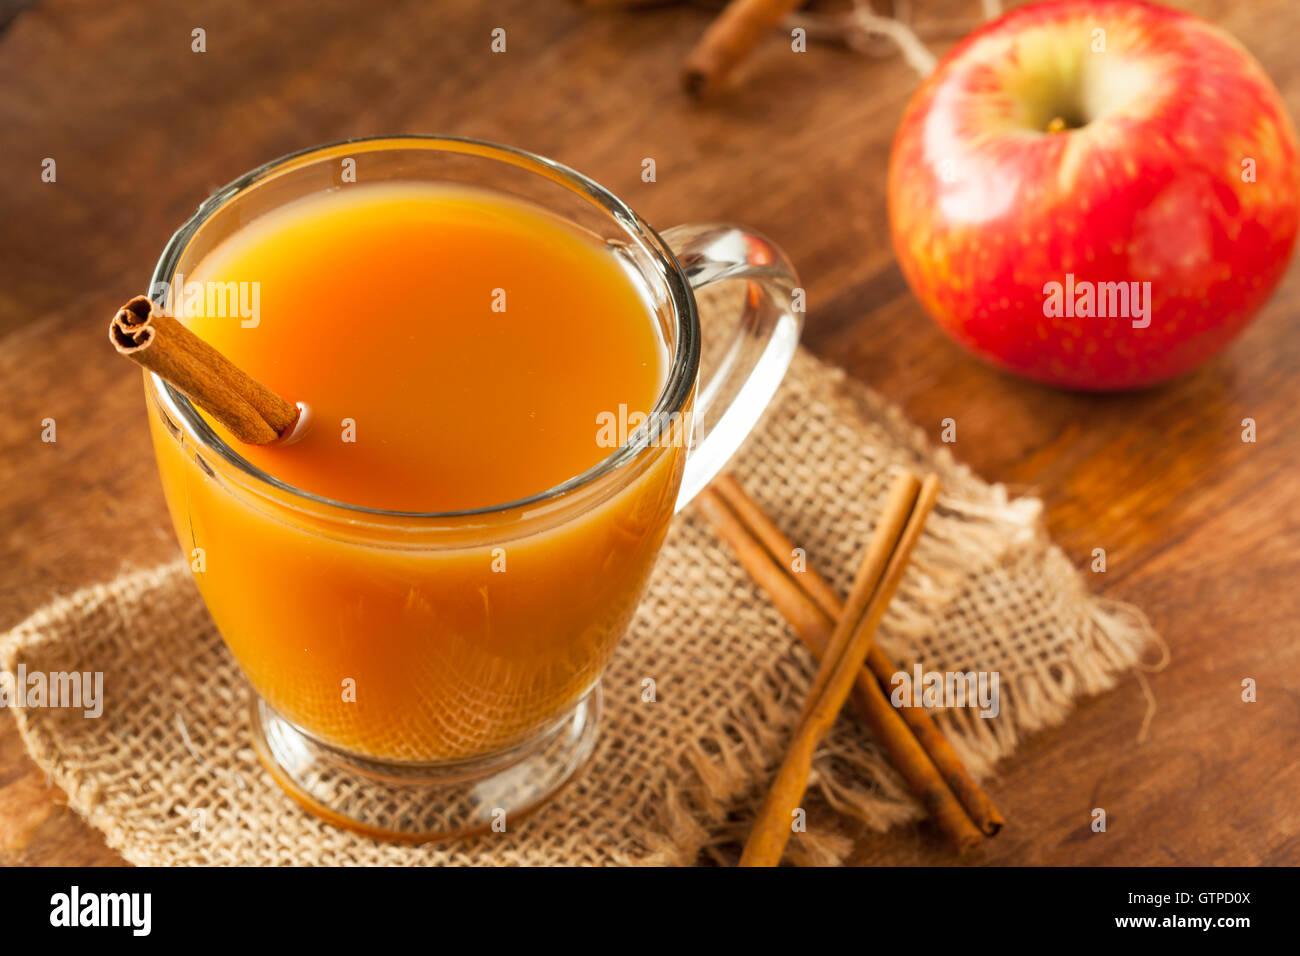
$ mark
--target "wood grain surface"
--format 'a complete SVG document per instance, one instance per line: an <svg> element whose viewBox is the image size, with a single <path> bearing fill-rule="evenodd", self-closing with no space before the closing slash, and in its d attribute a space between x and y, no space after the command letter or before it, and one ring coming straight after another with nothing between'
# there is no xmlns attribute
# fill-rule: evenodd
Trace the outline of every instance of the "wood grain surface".
<svg viewBox="0 0 1300 956"><path fill-rule="evenodd" d="M510 3L298 0L270 3L63 0L9 1L0 43L0 630L14 625L53 595L176 555L149 443L139 381L104 342L105 321L120 301L143 289L166 238L212 190L268 158L325 141L384 132L442 132L506 142L556 158L602 181L660 227L687 220L736 219L771 235L790 253L809 292L806 345L896 401L937 439L942 418L958 421L957 454L986 477L1044 497L1053 536L1081 566L1097 546L1108 551L1108 571L1091 576L1096 591L1141 605L1170 645L1171 664L1149 680L1158 707L1144 742L1137 741L1147 704L1135 678L1081 705L1066 725L1028 739L989 788L1010 825L981 855L985 862L1043 864L1300 864L1300 549L1300 409L1299 270L1295 265L1256 323L1216 361L1165 388L1107 398L1066 394L1023 383L973 361L934 328L909 293L889 249L883 184L892 132L917 78L903 63L816 45L798 56L776 35L753 58L744 85L701 107L679 94L676 71L710 14L687 5L591 14L561 0ZM9 714L0 715L0 864L120 864L27 758ZM1186 5L1228 28L1258 57L1300 115L1299 7L1292 0L1196 0ZM862 832L854 861L874 864L949 863L952 854L925 823L883 835ZM976 0L917 0L928 20L979 12ZM490 53L490 31L507 28L507 53ZM1258 680L1258 703L1240 701L1242 678ZM1107 809L1108 832L1090 832L1091 809ZM40 182L43 158L56 158L57 183ZM40 441L42 419L57 420L57 443ZM1242 418L1258 422L1258 442L1242 443ZM191 30L206 29L207 53L191 52ZM656 159L657 182L641 182L641 161Z"/></svg>

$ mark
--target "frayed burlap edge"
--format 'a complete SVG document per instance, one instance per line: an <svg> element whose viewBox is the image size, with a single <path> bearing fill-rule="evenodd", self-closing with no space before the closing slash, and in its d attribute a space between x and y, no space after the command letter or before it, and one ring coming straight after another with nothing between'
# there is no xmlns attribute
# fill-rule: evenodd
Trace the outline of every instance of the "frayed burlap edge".
<svg viewBox="0 0 1300 956"><path fill-rule="evenodd" d="M1090 594L1080 573L1046 534L1041 500L1031 496L1013 497L1005 485L984 483L944 445L933 445L899 408L838 370L800 353L791 375L796 381L824 376L839 411L879 422L913 461L908 466L939 471L946 489L912 561L927 573L907 575L877 638L904 671L921 658L907 653L908 639L922 636L933 627L960 580L1007 562L1017 550L1021 560L1039 560L1059 586L1062 603L1077 605L1075 626L1061 637L1065 660L1039 663L1031 672L1002 683L1001 721L983 720L971 709L934 710L932 716L972 775L981 783L993 776L998 761L1012 754L1026 734L1063 724L1079 696L1101 694L1138 666L1145 649L1160 640L1145 615L1136 606ZM787 629L794 660L782 667L783 687L758 686L728 712L733 734L702 736L684 753L682 787L663 795L659 825L672 837L652 862L673 864L702 855L724 864L731 860L720 851L743 842L749 819L777 762L763 757L783 749L817 664ZM857 735L838 732L823 742L808 787L837 811L879 831L922 818L925 811L873 742L865 749ZM799 865L838 865L852 852L853 840L838 833L803 834L789 845L788 858ZM754 600L766 600L756 587ZM747 809L736 813L737 800Z"/></svg>

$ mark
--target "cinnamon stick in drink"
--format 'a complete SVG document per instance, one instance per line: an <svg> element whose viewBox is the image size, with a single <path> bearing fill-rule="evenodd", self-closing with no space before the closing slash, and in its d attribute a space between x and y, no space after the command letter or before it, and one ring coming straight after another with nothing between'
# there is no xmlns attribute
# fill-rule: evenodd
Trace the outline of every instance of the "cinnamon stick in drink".
<svg viewBox="0 0 1300 956"><path fill-rule="evenodd" d="M109 337L117 352L158 375L215 418L241 441L252 444L269 444L289 434L299 419L300 409L241 370L210 345L174 318L163 313L145 296L136 296L119 309L110 323Z"/></svg>

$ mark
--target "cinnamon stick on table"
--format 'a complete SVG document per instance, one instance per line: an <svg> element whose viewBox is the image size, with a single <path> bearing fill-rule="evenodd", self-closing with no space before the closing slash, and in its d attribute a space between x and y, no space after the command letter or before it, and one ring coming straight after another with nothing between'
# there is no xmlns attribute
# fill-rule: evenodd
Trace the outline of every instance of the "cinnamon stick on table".
<svg viewBox="0 0 1300 956"><path fill-rule="evenodd" d="M885 652L873 644L867 659L867 670L860 674L853 695L855 707L906 781L937 823L961 847L970 843L968 830L960 821L961 809L985 836L995 836L1006 823L982 788L974 780L924 707L895 708L887 702L898 668ZM745 568L776 605L818 660L844 607L834 589L811 566L795 574L787 566L795 546L732 477L724 475L716 478L704 495L701 507L720 535L730 544Z"/></svg>
<svg viewBox="0 0 1300 956"><path fill-rule="evenodd" d="M783 18L801 4L802 0L732 0L707 30L688 58L682 76L683 87L693 96L701 97L720 85L742 60L756 47L763 36L777 26Z"/></svg>
<svg viewBox="0 0 1300 956"><path fill-rule="evenodd" d="M242 441L251 444L268 444L288 435L299 421L300 409L245 373L214 348L174 318L163 314L147 296L137 296L126 303L114 316L109 329L110 340L119 353L158 375L211 415Z"/></svg>
<svg viewBox="0 0 1300 956"><path fill-rule="evenodd" d="M894 483L851 590L812 685L791 744L754 825L739 862L743 866L775 866L779 861L791 834L791 818L805 792L815 750L842 708L864 663L878 624L900 583L907 561L937 496L939 480L931 474L922 482L904 471Z"/></svg>

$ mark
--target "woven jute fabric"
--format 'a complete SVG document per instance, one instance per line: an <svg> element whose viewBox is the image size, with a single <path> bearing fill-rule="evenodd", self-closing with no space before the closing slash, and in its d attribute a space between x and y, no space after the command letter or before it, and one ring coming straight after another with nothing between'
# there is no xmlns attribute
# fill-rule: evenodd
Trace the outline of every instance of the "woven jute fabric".
<svg viewBox="0 0 1300 956"><path fill-rule="evenodd" d="M112 847L136 864L682 864L733 857L785 746L813 672L813 662L776 611L694 509L678 516L638 614L605 676L605 717L595 754L580 776L549 804L501 833L435 845L393 845L334 828L302 810L279 789L259 763L249 742L247 686L218 636L183 563L136 571L54 601L0 639L0 665L13 672L103 671L104 710L97 720L67 708L16 708L17 724L32 758ZM1074 699L1109 688L1136 664L1152 632L1136 609L1091 596L1080 574L1042 532L1040 503L979 479L871 390L805 354L799 354L769 413L733 464L733 472L821 573L846 591L896 467L938 472L945 488L876 638L904 669L917 662L930 671L997 671L1000 681L1000 712L986 719L970 707L935 711L936 720L976 778L986 778L1026 733L1064 721ZM809 790L808 832L793 835L787 860L827 864L843 859L854 818L879 831L920 815L921 809L868 733L846 711L819 752ZM654 680L654 701L642 692L648 677Z"/></svg>

